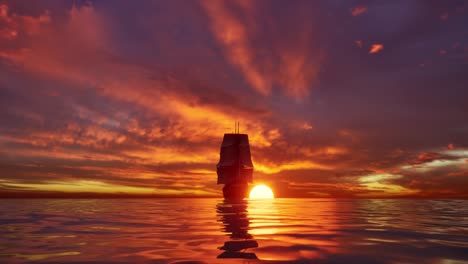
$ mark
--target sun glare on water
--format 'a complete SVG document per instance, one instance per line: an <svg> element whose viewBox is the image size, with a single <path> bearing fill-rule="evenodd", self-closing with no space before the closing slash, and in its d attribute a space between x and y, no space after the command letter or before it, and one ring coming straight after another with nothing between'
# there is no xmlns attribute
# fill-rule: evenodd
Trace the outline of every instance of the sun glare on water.
<svg viewBox="0 0 468 264"><path fill-rule="evenodd" d="M249 198L252 199L273 199L274 197L274 195L271 189L267 186L263 184L259 184L261 185L257 185L250 191Z"/></svg>

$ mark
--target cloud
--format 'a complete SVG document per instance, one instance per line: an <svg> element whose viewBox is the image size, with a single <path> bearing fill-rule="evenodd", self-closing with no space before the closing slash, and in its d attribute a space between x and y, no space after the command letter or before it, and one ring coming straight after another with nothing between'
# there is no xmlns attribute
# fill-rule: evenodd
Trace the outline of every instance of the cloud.
<svg viewBox="0 0 468 264"><path fill-rule="evenodd" d="M92 4L78 7L73 5L64 24L57 25L17 47L1 53L3 58L20 70L2 81L1 86L9 87L8 79L16 82L15 75L24 77L19 89L3 90L9 94L10 102L4 101L2 114L11 124L4 127L0 141L13 148L15 152L0 152L10 160L21 160L26 163L35 160L52 164L65 163L96 163L95 176L103 180L103 184L115 184L111 182L141 178L131 170L116 178L115 168L109 167L108 162L117 162L126 167L155 165L161 167L189 163L193 169L203 164L216 164L220 137L232 123L242 115L242 130L249 133L252 144L259 148L271 145L271 141L281 136L277 130L271 130L255 119L268 113L251 106L243 108L244 102L238 104L236 113L222 101L206 100L213 92L207 91L206 96L198 90L186 88L200 83L193 83L191 78L174 78L176 73L170 72L156 80L152 73L153 69L138 64L118 63L104 50L111 45L103 17L98 14ZM26 167L20 167L4 177L14 180L19 174L29 177L52 178L42 183L52 187L67 175L52 172L59 169L53 166L46 173L22 174ZM163 170L155 176L161 180L162 175L172 175L174 181L182 178L180 174L191 173L191 169L179 168ZM36 81L51 84L31 94L32 83ZM200 186L191 185L184 192L200 193ZM82 176L82 166L71 172ZM17 128L21 122L29 128L22 131ZM134 182L126 181L131 186L140 183L140 179ZM21 93L30 93L26 102ZM14 186L31 187L25 182ZM130 189L119 188L123 193ZM167 183L167 188L171 188L172 184ZM215 94L223 94L214 89ZM56 40L51 42L43 39ZM210 189L203 184L204 189Z"/></svg>
<svg viewBox="0 0 468 264"><path fill-rule="evenodd" d="M356 40L354 41L356 45L360 48L364 47L363 46L363 44L362 40Z"/></svg>
<svg viewBox="0 0 468 264"><path fill-rule="evenodd" d="M381 51L382 49L383 51L384 46L381 44L372 44L370 51L369 49L369 54L375 54Z"/></svg>
<svg viewBox="0 0 468 264"><path fill-rule="evenodd" d="M163 195L220 195L220 186L216 186L215 166L223 133L231 131L236 120L241 122L241 131L249 134L252 155L256 168L254 179L274 186L278 196L361 197L427 196L440 197L462 196L466 185L466 103L464 99L466 82L458 60L445 60L455 52L463 52L462 28L454 18L443 24L450 30L437 31L440 21L423 19L436 13L431 4L412 4L410 9L401 9L407 2L373 4L366 15L349 23L348 5L329 2L300 2L284 5L274 2L197 2L181 5L178 1L159 2L71 4L43 3L25 8L15 2L0 8L2 32L0 47L0 167L3 184L1 190L84 190L88 187L102 187L102 191L157 193ZM392 57L382 54L377 61L361 55L352 44L359 47L377 40L392 47ZM438 56L437 51L442 48L448 51L445 57ZM424 68L417 67L423 57L427 62ZM15 37L4 32L19 32Z"/></svg>
<svg viewBox="0 0 468 264"><path fill-rule="evenodd" d="M429 152L420 154L414 161L412 161L410 165L403 166L402 168L407 170L428 171L437 169L445 167L449 167L452 168L457 165L464 165L465 159L468 155L462 150L456 151L458 150L449 150L442 153L434 152Z"/></svg>
<svg viewBox="0 0 468 264"><path fill-rule="evenodd" d="M262 41L258 39L264 26L259 20L257 12L263 8L256 3L240 2L229 3L221 1L212 1L208 0L201 3L210 19L213 34L224 51L226 57L230 63L239 69L248 83L258 92L263 95L270 95L276 85L281 87L288 96L299 99L307 95L312 86L318 82L318 74L325 57L323 51L318 48L311 53L312 42L311 38L313 33L311 28L313 21L307 21L307 15L297 10L295 14L304 19L293 25L303 29L295 31L297 35L290 39L285 38L280 31L272 33L272 40L276 45L258 47L258 43ZM242 12L241 16L227 6L234 5ZM267 19L274 22L273 18Z"/></svg>
<svg viewBox="0 0 468 264"><path fill-rule="evenodd" d="M408 164L401 167L399 171L402 177L391 180L395 183L401 186L413 189L419 190L419 196L451 197L460 195L460 190L468 186L468 182L465 176L468 169L467 158L468 156L466 150L461 150L446 150L439 152L428 152L420 154L417 159L412 161Z"/></svg>
<svg viewBox="0 0 468 264"><path fill-rule="evenodd" d="M0 4L0 23L1 27L0 32L0 39L2 38L10 41L14 40L18 38L22 35L35 35L39 34L42 27L50 23L51 19L49 11L45 10L42 14L36 17L30 16L21 16L11 12L6 4Z"/></svg>
<svg viewBox="0 0 468 264"><path fill-rule="evenodd" d="M257 171L262 172L268 174L275 174L283 171L290 170L305 170L312 169L329 170L332 168L331 167L314 162L305 160L307 161L295 161L290 163L280 164L268 164L256 163L254 164L256 172Z"/></svg>
<svg viewBox="0 0 468 264"><path fill-rule="evenodd" d="M413 163L414 164L420 164L434 161L435 160L443 158L443 155L439 153L433 152L427 152L429 153L424 153L420 154L417 158Z"/></svg>
<svg viewBox="0 0 468 264"><path fill-rule="evenodd" d="M250 85L263 95L268 95L271 90L271 81L266 78L254 64L254 52L250 46L248 33L245 25L238 19L225 7L223 2L219 1L203 1L202 3L213 22L212 23L213 32L218 40L224 47L227 56L231 63L237 66L241 71Z"/></svg>
<svg viewBox="0 0 468 264"><path fill-rule="evenodd" d="M413 194L418 191L416 191L405 188L399 185L389 183L393 180L398 179L402 177L401 175L389 174L371 174L359 178L359 182L363 184L368 190L373 191L378 191L383 192L387 195L390 193L401 195Z"/></svg>
<svg viewBox="0 0 468 264"><path fill-rule="evenodd" d="M310 123L306 122L301 126L303 128L301 129L308 130L312 130L313 128L313 127Z"/></svg>
<svg viewBox="0 0 468 264"><path fill-rule="evenodd" d="M365 6L358 6L351 8L351 15L354 16L359 16L367 12L367 7Z"/></svg>

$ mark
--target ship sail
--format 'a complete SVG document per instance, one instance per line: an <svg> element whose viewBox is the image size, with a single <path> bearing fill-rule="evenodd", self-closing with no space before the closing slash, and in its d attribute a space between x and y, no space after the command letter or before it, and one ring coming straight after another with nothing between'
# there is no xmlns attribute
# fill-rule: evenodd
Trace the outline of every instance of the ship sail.
<svg viewBox="0 0 468 264"><path fill-rule="evenodd" d="M253 166L251 158L249 142L247 134L225 134L221 146L219 163L217 164L218 184L247 183L252 183Z"/></svg>

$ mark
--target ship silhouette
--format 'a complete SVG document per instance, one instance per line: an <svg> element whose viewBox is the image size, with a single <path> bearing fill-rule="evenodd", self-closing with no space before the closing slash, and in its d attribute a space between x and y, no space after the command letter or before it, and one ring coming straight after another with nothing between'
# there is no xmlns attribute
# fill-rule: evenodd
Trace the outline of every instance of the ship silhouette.
<svg viewBox="0 0 468 264"><path fill-rule="evenodd" d="M217 184L224 184L223 193L224 198L230 200L240 200L247 197L248 188L248 184L253 182L253 172L254 168L252 163L249 142L248 135L239 133L238 123L236 123L236 128L234 133L228 133L224 134L223 140L220 151L220 159L217 165L217 176L218 174Z"/></svg>

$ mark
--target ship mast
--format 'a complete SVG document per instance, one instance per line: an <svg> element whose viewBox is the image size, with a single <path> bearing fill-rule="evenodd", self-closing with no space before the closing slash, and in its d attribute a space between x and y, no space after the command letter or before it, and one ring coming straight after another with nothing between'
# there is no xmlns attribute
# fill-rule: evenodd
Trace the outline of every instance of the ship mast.
<svg viewBox="0 0 468 264"><path fill-rule="evenodd" d="M252 183L252 174L254 169L253 166L250 153L249 139L247 134L240 134L240 123L235 119L235 126L232 133L225 133L221 146L220 155L220 159L217 165L218 184L224 184L223 191L223 197L230 199L241 199L246 197L248 189L248 183Z"/></svg>

